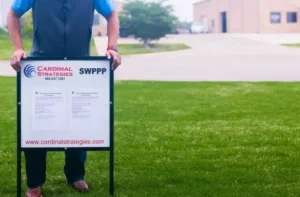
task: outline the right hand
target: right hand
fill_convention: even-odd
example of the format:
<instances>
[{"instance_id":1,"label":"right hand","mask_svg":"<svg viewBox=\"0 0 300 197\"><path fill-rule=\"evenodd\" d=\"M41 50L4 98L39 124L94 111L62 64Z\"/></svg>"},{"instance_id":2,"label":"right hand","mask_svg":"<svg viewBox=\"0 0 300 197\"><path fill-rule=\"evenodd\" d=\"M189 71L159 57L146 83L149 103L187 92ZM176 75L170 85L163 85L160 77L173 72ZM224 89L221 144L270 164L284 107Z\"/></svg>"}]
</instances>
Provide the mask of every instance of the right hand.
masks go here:
<instances>
[{"instance_id":1,"label":"right hand","mask_svg":"<svg viewBox=\"0 0 300 197\"><path fill-rule=\"evenodd\" d=\"M20 71L21 69L21 58L27 58L27 56L26 52L22 49L19 49L15 50L13 55L12 55L10 63L13 69L17 71Z\"/></svg>"}]
</instances>

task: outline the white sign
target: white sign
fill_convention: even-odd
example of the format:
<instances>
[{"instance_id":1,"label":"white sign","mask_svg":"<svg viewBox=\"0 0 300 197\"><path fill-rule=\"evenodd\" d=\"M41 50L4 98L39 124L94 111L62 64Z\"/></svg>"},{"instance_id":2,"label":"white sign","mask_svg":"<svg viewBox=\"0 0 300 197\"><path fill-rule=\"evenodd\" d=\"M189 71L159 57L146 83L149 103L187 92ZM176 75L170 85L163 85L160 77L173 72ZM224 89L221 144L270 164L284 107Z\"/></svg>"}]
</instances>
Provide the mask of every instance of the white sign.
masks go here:
<instances>
[{"instance_id":1,"label":"white sign","mask_svg":"<svg viewBox=\"0 0 300 197\"><path fill-rule=\"evenodd\" d=\"M35 60L22 60L21 81L21 148L70 148L74 147L79 148L106 148L110 147L110 85L110 64L109 60Z\"/></svg>"}]
</instances>

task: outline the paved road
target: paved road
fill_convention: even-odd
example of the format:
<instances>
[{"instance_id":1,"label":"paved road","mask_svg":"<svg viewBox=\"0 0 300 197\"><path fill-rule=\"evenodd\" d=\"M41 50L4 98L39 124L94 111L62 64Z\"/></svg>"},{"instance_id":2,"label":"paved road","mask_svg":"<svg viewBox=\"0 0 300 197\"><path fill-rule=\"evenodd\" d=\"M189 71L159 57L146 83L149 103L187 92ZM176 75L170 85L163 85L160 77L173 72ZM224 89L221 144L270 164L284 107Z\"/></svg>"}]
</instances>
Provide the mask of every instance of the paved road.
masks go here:
<instances>
[{"instance_id":1,"label":"paved road","mask_svg":"<svg viewBox=\"0 0 300 197\"><path fill-rule=\"evenodd\" d=\"M300 49L289 48L262 41L258 39L250 39L244 36L232 35L188 35L172 36L162 40L161 42L178 42L185 43L193 48L192 49L181 51L142 55L126 56L123 57L123 64L117 70L115 75L117 80L147 80L170 81L300 81ZM0 62L0 75L16 75L9 67L7 62ZM103 47L105 50L106 42L105 38L100 38L95 41L100 54L104 55ZM126 43L135 42L130 39L121 39L120 42Z\"/></svg>"},{"instance_id":2,"label":"paved road","mask_svg":"<svg viewBox=\"0 0 300 197\"><path fill-rule=\"evenodd\" d=\"M300 78L300 49L293 49L276 45L228 35L197 35L193 36L182 36L172 39L165 40L164 42L183 42L193 47L190 50L166 53L154 54L126 57L123 58L123 64L116 73L116 78L124 80L152 80L175 81L298 81Z\"/></svg>"},{"instance_id":3,"label":"paved road","mask_svg":"<svg viewBox=\"0 0 300 197\"><path fill-rule=\"evenodd\" d=\"M16 76L16 75L15 71L11 68L9 62L7 61L0 61L0 76Z\"/></svg>"},{"instance_id":4,"label":"paved road","mask_svg":"<svg viewBox=\"0 0 300 197\"><path fill-rule=\"evenodd\" d=\"M251 34L238 33L234 34L230 34L235 37L245 38L266 43L275 44L287 44L300 43L300 33L282 33L278 34L274 33L256 34Z\"/></svg>"}]
</instances>

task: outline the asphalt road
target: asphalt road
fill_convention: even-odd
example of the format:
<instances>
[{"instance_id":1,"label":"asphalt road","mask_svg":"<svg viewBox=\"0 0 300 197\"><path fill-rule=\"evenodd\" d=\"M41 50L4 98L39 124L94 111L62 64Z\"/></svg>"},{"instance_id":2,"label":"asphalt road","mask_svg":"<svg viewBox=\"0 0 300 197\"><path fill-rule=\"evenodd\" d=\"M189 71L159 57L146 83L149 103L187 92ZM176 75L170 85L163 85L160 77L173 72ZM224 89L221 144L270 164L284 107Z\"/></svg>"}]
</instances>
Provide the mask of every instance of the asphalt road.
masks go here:
<instances>
[{"instance_id":1,"label":"asphalt road","mask_svg":"<svg viewBox=\"0 0 300 197\"><path fill-rule=\"evenodd\" d=\"M161 42L182 42L192 47L190 50L163 53L123 57L123 64L116 73L116 79L123 80L148 80L171 81L298 81L300 78L300 49L289 48L277 45L229 35L188 35L171 38Z\"/></svg>"}]
</instances>

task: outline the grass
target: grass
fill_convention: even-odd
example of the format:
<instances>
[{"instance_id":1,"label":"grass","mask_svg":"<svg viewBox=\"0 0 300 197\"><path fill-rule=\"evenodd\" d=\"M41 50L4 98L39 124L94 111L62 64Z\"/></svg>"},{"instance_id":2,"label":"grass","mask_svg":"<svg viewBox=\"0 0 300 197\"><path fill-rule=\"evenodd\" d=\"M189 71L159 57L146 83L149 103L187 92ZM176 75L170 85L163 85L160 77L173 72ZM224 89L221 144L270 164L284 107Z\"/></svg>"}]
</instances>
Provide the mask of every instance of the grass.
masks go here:
<instances>
[{"instance_id":1,"label":"grass","mask_svg":"<svg viewBox=\"0 0 300 197\"><path fill-rule=\"evenodd\" d=\"M148 45L150 46L149 48L145 48L142 44L119 44L118 47L121 55L127 55L140 54L155 53L162 52L173 51L189 49L190 47L187 46L187 45L179 43L176 43L172 44L152 44Z\"/></svg>"},{"instance_id":2,"label":"grass","mask_svg":"<svg viewBox=\"0 0 300 197\"><path fill-rule=\"evenodd\" d=\"M115 120L115 180L117 197L250 197L298 197L300 193L300 132L300 112L300 83L212 83L142 82L125 81L116 83L115 90L116 103ZM2 78L0 89L1 110L0 123L1 156L0 167L1 178L0 181L0 192L2 197L15 197L16 153L16 101L15 78ZM108 153L89 152L87 163L87 173L86 180L90 183L91 189L90 194L79 194L66 185L63 173L63 153L52 153L48 153L48 168L47 181L44 187L45 197L59 197L108 196Z\"/></svg>"},{"instance_id":3,"label":"grass","mask_svg":"<svg viewBox=\"0 0 300 197\"><path fill-rule=\"evenodd\" d=\"M118 47L121 55L127 55L140 54L153 53L169 51L173 51L180 50L189 49L188 45L178 43L180 44L152 44L151 43L150 48L146 48L141 44L119 44ZM0 60L9 60L13 52L13 46L8 36L0 33ZM32 41L29 39L23 39L23 44L26 51L29 54L32 45ZM91 39L91 54L92 56L96 56L98 55L95 44L93 39Z\"/></svg>"},{"instance_id":4,"label":"grass","mask_svg":"<svg viewBox=\"0 0 300 197\"><path fill-rule=\"evenodd\" d=\"M296 43L294 44L283 44L283 46L294 47L299 48L300 47L300 43Z\"/></svg>"},{"instance_id":5,"label":"grass","mask_svg":"<svg viewBox=\"0 0 300 197\"><path fill-rule=\"evenodd\" d=\"M14 49L11 41L7 35L0 35L0 60L9 60L13 53ZM32 44L30 40L26 39L24 39L23 42L24 49L29 53L30 49Z\"/></svg>"},{"instance_id":6,"label":"grass","mask_svg":"<svg viewBox=\"0 0 300 197\"><path fill-rule=\"evenodd\" d=\"M0 34L0 60L9 60L13 52L13 46L11 41L8 35L2 34ZM32 41L29 39L23 39L23 44L25 51L29 54L32 45ZM91 41L91 55L96 56L98 55L93 39Z\"/></svg>"}]
</instances>

